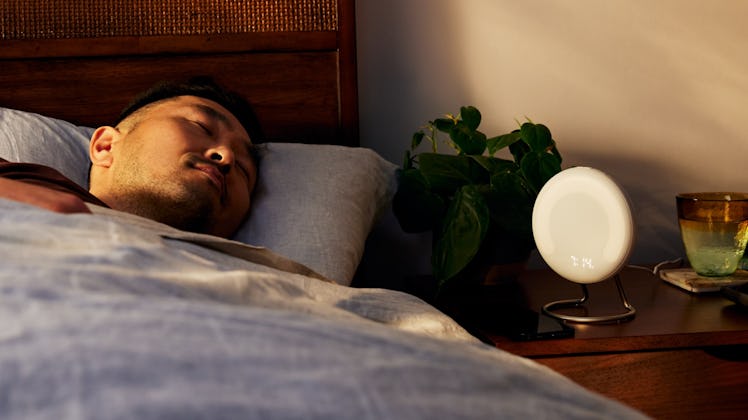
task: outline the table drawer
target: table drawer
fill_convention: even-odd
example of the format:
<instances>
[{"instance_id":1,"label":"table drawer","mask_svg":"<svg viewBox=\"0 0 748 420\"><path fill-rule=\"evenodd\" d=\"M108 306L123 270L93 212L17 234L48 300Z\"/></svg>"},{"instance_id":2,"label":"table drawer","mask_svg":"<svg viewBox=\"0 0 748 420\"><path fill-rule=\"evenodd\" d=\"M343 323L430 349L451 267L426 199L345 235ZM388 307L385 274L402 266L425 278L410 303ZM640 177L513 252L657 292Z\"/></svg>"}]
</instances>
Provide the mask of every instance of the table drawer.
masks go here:
<instances>
[{"instance_id":1,"label":"table drawer","mask_svg":"<svg viewBox=\"0 0 748 420\"><path fill-rule=\"evenodd\" d=\"M737 418L748 412L748 346L732 346L703 349L684 349L629 353L578 355L534 359L588 388L634 407L656 418L682 418L686 415L702 418Z\"/></svg>"}]
</instances>

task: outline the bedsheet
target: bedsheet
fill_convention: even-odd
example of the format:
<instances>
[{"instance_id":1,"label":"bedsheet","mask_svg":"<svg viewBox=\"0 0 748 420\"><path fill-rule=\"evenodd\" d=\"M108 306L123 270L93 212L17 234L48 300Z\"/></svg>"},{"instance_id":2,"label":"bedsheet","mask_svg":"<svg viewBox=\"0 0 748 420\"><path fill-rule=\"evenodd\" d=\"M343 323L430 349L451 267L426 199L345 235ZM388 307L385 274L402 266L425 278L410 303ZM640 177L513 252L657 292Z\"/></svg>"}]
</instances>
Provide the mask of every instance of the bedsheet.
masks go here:
<instances>
[{"instance_id":1,"label":"bedsheet","mask_svg":"<svg viewBox=\"0 0 748 420\"><path fill-rule=\"evenodd\" d=\"M454 418L641 418L641 413L587 391L541 365L480 343L447 316L412 295L384 289L357 289L327 282L309 270L267 250L175 230L144 219L96 208L96 214L62 215L0 199L0 418L47 419L136 419L353 418L361 419Z\"/></svg>"}]
</instances>

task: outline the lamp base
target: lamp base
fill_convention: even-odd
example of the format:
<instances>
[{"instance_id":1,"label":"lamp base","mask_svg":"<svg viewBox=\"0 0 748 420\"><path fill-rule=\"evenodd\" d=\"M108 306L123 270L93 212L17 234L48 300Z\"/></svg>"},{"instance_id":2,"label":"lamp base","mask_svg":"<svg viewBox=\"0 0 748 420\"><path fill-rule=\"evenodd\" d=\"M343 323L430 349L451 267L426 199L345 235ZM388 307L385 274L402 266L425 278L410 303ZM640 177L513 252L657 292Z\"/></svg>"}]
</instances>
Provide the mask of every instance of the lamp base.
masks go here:
<instances>
[{"instance_id":1,"label":"lamp base","mask_svg":"<svg viewBox=\"0 0 748 420\"><path fill-rule=\"evenodd\" d=\"M554 312L559 309L579 307L588 301L589 295L586 284L581 284L583 295L581 298L575 299L562 300L551 302L543 306L542 312L550 316L562 320L580 323L598 323L619 322L633 318L636 313L635 308L628 302L618 274L614 276L619 295L626 312L612 315L594 316L575 316Z\"/></svg>"}]
</instances>

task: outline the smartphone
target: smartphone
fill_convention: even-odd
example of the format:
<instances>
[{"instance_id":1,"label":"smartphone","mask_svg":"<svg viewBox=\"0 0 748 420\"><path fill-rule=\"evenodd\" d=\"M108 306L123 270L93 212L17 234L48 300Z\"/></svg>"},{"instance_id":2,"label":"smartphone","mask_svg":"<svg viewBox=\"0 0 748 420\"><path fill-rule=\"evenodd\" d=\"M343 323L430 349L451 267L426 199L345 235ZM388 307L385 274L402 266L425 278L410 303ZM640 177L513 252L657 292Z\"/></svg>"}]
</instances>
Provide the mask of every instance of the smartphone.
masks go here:
<instances>
[{"instance_id":1,"label":"smartphone","mask_svg":"<svg viewBox=\"0 0 748 420\"><path fill-rule=\"evenodd\" d=\"M556 318L529 309L521 312L514 322L508 325L508 337L513 340L518 341L524 341L550 339L569 338L574 337L575 330L564 322Z\"/></svg>"}]
</instances>

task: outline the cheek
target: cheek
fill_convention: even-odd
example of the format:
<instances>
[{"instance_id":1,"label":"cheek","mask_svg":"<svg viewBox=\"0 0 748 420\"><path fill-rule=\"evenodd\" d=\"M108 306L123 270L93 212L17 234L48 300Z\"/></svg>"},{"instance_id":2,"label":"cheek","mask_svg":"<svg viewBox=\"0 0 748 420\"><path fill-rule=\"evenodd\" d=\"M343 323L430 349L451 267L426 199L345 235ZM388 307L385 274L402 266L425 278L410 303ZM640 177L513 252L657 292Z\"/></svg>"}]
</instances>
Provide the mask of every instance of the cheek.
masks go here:
<instances>
[{"instance_id":1,"label":"cheek","mask_svg":"<svg viewBox=\"0 0 748 420\"><path fill-rule=\"evenodd\" d=\"M232 212L238 215L243 215L249 210L250 204L250 193L245 183L243 182L237 182L232 189Z\"/></svg>"},{"instance_id":2,"label":"cheek","mask_svg":"<svg viewBox=\"0 0 748 420\"><path fill-rule=\"evenodd\" d=\"M123 147L121 151L121 158L132 166L136 166L140 172L163 176L172 173L178 168L182 168L184 164L185 155L184 151L175 147L171 143L163 141L149 141L145 139L138 138L134 139L128 138L127 147Z\"/></svg>"}]
</instances>

